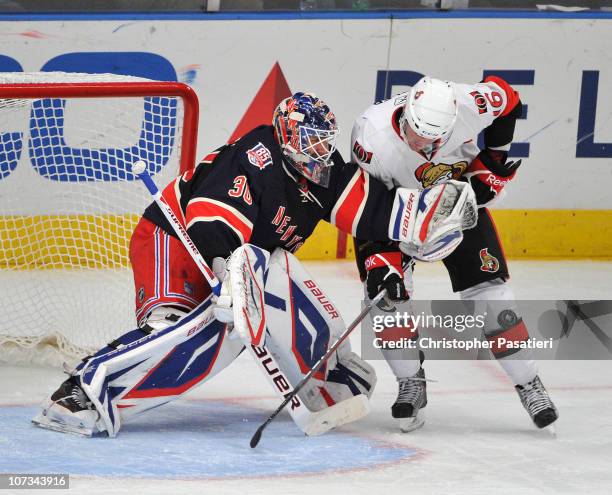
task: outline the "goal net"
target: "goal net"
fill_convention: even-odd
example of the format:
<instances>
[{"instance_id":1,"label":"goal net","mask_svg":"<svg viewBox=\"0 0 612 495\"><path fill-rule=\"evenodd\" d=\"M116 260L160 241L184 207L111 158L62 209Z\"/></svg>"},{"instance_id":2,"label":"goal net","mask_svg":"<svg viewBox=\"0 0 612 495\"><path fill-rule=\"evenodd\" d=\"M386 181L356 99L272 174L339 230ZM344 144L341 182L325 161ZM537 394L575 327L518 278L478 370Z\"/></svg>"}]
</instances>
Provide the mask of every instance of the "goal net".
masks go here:
<instances>
[{"instance_id":1,"label":"goal net","mask_svg":"<svg viewBox=\"0 0 612 495\"><path fill-rule=\"evenodd\" d=\"M145 188L131 172L131 164L142 159L160 187L194 164L198 114L197 98L188 86L174 82L157 82L139 78L106 74L48 73L0 73L0 362L10 363L29 362L57 365L63 361L73 362L136 326L134 314L134 290L128 255L129 239L140 216L151 200Z\"/></svg>"}]
</instances>

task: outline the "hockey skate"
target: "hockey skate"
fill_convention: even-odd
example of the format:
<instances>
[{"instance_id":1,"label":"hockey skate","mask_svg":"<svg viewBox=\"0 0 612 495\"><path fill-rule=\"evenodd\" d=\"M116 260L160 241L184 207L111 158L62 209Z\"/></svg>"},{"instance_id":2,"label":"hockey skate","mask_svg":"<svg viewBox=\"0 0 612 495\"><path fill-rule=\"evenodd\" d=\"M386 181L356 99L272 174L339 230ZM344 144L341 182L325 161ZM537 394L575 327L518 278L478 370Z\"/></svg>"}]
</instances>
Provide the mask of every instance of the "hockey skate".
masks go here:
<instances>
[{"instance_id":1,"label":"hockey skate","mask_svg":"<svg viewBox=\"0 0 612 495\"><path fill-rule=\"evenodd\" d=\"M399 391L398 396L391 409L393 418L399 418L400 427L401 431L406 433L417 429L423 426L425 419L423 409L427 403L426 385L424 368L423 370L422 366L414 376L406 378L398 378Z\"/></svg>"},{"instance_id":2,"label":"hockey skate","mask_svg":"<svg viewBox=\"0 0 612 495\"><path fill-rule=\"evenodd\" d=\"M71 377L63 382L60 386L43 404L42 410L36 417L32 419L32 423L39 427L56 431L90 437L97 432L96 423L99 418L99 414L90 401L80 386L77 377Z\"/></svg>"},{"instance_id":3,"label":"hockey skate","mask_svg":"<svg viewBox=\"0 0 612 495\"><path fill-rule=\"evenodd\" d=\"M515 387L522 403L529 414L535 425L539 428L552 427L552 423L556 421L558 417L558 412L555 406L549 396L538 375L534 379L523 385L516 385ZM554 434L554 430L550 431Z\"/></svg>"}]
</instances>

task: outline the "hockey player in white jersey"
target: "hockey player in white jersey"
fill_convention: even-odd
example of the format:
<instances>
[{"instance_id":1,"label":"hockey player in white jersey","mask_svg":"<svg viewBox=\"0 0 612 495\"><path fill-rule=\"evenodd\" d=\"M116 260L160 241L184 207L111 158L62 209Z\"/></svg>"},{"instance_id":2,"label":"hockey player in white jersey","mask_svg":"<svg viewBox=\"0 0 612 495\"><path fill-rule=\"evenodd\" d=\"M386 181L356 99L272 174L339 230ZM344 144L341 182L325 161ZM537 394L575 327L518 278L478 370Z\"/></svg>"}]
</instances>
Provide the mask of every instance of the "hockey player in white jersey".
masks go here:
<instances>
[{"instance_id":1,"label":"hockey player in white jersey","mask_svg":"<svg viewBox=\"0 0 612 495\"><path fill-rule=\"evenodd\" d=\"M528 340L529 334L517 310L514 295L508 283L509 276L505 256L487 207L505 193L504 188L513 178L521 162L507 160L516 120L521 114L522 106L517 92L502 78L491 76L477 84L461 84L425 77L418 81L412 90L370 107L355 120L351 138L352 159L372 175L384 181L388 187L425 188L454 179L468 181L474 189L479 207L477 227L465 232L463 239L455 251L443 260L451 279L453 289L463 300L478 300L486 312L485 335L491 341L505 335L510 340ZM401 310L408 310L411 287L412 268L404 270L418 255L409 258L393 243L368 242L355 239L358 266L369 298L385 287L391 298L378 312ZM539 378L536 365L530 349L513 349L493 346L493 354L514 383L522 403L536 425L542 429L557 420L558 413ZM424 424L422 409L427 403L425 375L418 349L408 350L387 350L383 352L399 383L398 397L392 408L392 416L400 419L400 427L407 432ZM484 130L485 147L481 150L476 143L478 134ZM417 340L419 332L412 332L411 337Z\"/></svg>"}]
</instances>

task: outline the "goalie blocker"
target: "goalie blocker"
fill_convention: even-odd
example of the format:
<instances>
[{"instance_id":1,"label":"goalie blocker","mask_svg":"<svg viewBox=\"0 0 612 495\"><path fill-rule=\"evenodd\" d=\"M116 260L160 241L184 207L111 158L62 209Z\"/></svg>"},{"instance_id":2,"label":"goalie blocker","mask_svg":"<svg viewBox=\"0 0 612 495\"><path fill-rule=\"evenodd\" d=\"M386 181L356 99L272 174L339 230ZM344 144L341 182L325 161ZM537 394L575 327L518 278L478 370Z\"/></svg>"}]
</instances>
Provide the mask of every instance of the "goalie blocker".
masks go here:
<instances>
[{"instance_id":1,"label":"goalie blocker","mask_svg":"<svg viewBox=\"0 0 612 495\"><path fill-rule=\"evenodd\" d=\"M283 394L288 394L344 330L345 325L335 306L293 255L279 248L271 254L254 246L244 245L232 255L229 265L231 275L224 285L226 292L232 286L233 318L236 324L220 322L215 316L215 306L211 295L186 316L174 308L157 308L149 320L153 324L127 333L85 360L45 403L42 412L32 421L41 427L88 436L102 432L115 437L124 422L144 412L171 401L209 380L233 361L243 349L242 339L235 333L248 334L255 355L264 363L270 384ZM307 434L315 435L364 416L369 412L368 400L377 381L373 368L351 351L347 340L300 392L288 408L297 425Z\"/></svg>"}]
</instances>

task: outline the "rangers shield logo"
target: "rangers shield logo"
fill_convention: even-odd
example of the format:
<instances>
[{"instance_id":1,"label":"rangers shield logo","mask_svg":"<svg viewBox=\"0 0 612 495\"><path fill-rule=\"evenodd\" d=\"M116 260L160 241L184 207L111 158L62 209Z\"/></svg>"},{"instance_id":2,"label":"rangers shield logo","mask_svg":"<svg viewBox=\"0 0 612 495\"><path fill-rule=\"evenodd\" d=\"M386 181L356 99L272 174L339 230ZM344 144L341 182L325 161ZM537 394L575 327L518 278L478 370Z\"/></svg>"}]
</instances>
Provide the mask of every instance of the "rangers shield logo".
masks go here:
<instances>
[{"instance_id":1,"label":"rangers shield logo","mask_svg":"<svg viewBox=\"0 0 612 495\"><path fill-rule=\"evenodd\" d=\"M247 156L250 163L255 166L262 170L269 165L273 164L271 153L269 149L260 142L252 148L247 151Z\"/></svg>"},{"instance_id":2,"label":"rangers shield logo","mask_svg":"<svg viewBox=\"0 0 612 495\"><path fill-rule=\"evenodd\" d=\"M488 247L480 250L479 254L482 264L480 268L481 271L494 273L498 271L500 266L498 259L488 253Z\"/></svg>"}]
</instances>

